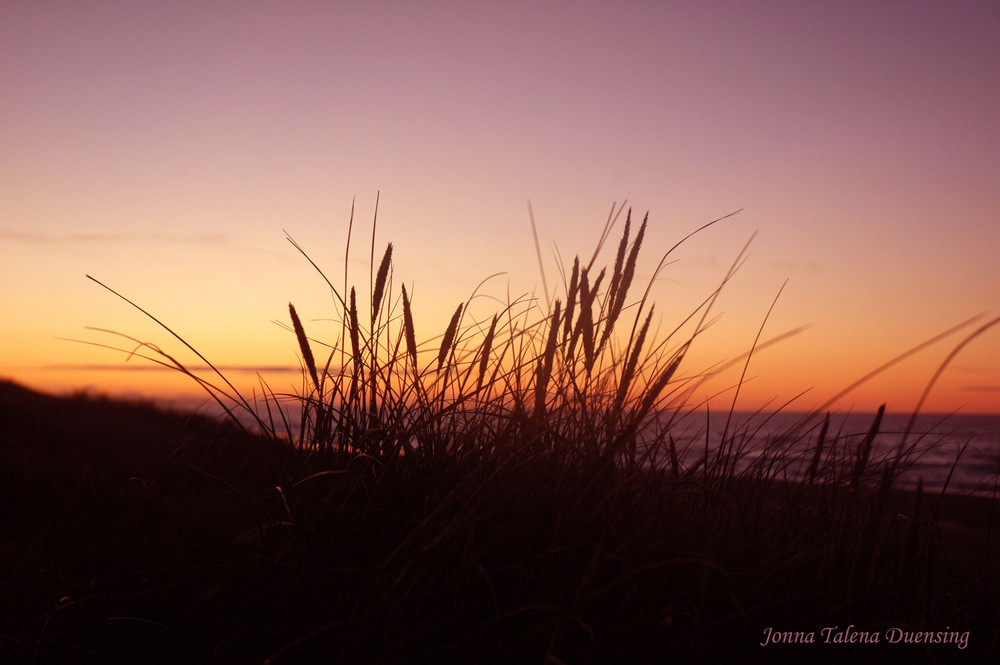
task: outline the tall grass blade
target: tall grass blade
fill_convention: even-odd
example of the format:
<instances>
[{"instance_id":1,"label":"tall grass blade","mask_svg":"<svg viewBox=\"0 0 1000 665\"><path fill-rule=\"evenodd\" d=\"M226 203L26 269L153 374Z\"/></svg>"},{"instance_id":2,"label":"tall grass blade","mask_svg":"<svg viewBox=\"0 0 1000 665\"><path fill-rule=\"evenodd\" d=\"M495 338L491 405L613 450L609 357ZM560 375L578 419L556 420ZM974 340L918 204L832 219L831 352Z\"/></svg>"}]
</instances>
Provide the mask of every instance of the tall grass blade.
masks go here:
<instances>
[{"instance_id":1,"label":"tall grass blade","mask_svg":"<svg viewBox=\"0 0 1000 665\"><path fill-rule=\"evenodd\" d=\"M908 581L914 579L914 572L916 568L917 553L923 517L922 513L923 495L923 477L918 479L915 491L914 501L907 532L901 565L901 578Z\"/></svg>"},{"instance_id":2,"label":"tall grass blade","mask_svg":"<svg viewBox=\"0 0 1000 665\"><path fill-rule=\"evenodd\" d=\"M547 306L551 307L550 298L545 270L541 252L539 240L531 203L529 199L528 204L529 217L537 258L546 299Z\"/></svg>"},{"instance_id":3,"label":"tall grass blade","mask_svg":"<svg viewBox=\"0 0 1000 665\"><path fill-rule=\"evenodd\" d=\"M830 413L827 412L820 430L815 450L806 474L806 479L808 484L814 483L818 472L830 423Z\"/></svg>"},{"instance_id":4,"label":"tall grass blade","mask_svg":"<svg viewBox=\"0 0 1000 665\"><path fill-rule=\"evenodd\" d=\"M676 480L680 475L680 464L677 452L675 440L672 435L668 436L669 445L668 450L671 467L671 474Z\"/></svg>"},{"instance_id":5,"label":"tall grass blade","mask_svg":"<svg viewBox=\"0 0 1000 665\"><path fill-rule=\"evenodd\" d=\"M87 278L113 294L130 305L165 330L193 353L218 376L231 391L230 397L237 402L251 414L255 413L253 408L223 373L202 354L176 332L150 313L126 297L90 275L86 275ZM216 393L211 393L214 399L230 414L229 408L223 404ZM169 358L161 350L155 349L160 353ZM184 367L170 358L180 368ZM198 380L203 385L207 385L205 381ZM185 371L190 376L190 372Z\"/></svg>"},{"instance_id":6,"label":"tall grass blade","mask_svg":"<svg viewBox=\"0 0 1000 665\"><path fill-rule=\"evenodd\" d=\"M590 260L586 267L589 269L592 268L606 241L609 236L611 231L628 204L628 200L623 200L621 204L613 203L601 235Z\"/></svg>"},{"instance_id":7,"label":"tall grass blade","mask_svg":"<svg viewBox=\"0 0 1000 665\"><path fill-rule=\"evenodd\" d=\"M965 346L1000 322L1000 317L996 317L982 325L971 333L958 344L953 349L939 366L925 388L909 420L899 444L895 464L900 461L905 445L915 423L916 419L935 384L947 367Z\"/></svg>"},{"instance_id":8,"label":"tall grass blade","mask_svg":"<svg viewBox=\"0 0 1000 665\"><path fill-rule=\"evenodd\" d=\"M915 354L955 333L982 318L984 314L980 314L966 320L919 344L890 360L851 384L829 399L816 409L816 411L824 411L860 386L899 363Z\"/></svg>"}]
</instances>

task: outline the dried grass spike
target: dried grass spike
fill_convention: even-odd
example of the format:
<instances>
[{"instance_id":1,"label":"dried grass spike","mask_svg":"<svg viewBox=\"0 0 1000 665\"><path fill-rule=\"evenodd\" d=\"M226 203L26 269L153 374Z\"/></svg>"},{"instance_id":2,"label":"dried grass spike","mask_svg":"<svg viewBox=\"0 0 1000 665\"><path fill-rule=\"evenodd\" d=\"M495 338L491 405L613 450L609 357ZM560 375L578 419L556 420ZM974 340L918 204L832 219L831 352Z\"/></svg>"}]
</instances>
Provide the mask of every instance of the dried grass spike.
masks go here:
<instances>
[{"instance_id":1,"label":"dried grass spike","mask_svg":"<svg viewBox=\"0 0 1000 665\"><path fill-rule=\"evenodd\" d=\"M656 401L660 393L672 378L684 357L688 348L688 343L685 343L668 366L652 384L648 387L640 407L640 417L650 410Z\"/></svg>"},{"instance_id":2,"label":"dried grass spike","mask_svg":"<svg viewBox=\"0 0 1000 665\"><path fill-rule=\"evenodd\" d=\"M404 329L407 351L412 361L414 372L417 373L417 350L414 326L412 316L411 307L405 285L402 285L402 293L404 324Z\"/></svg>"},{"instance_id":3,"label":"dried grass spike","mask_svg":"<svg viewBox=\"0 0 1000 665\"><path fill-rule=\"evenodd\" d=\"M349 315L350 335L353 359L355 367L359 368L361 364L360 337L360 327L357 310L355 289L352 286L350 294L350 306Z\"/></svg>"},{"instance_id":4,"label":"dried grass spike","mask_svg":"<svg viewBox=\"0 0 1000 665\"><path fill-rule=\"evenodd\" d=\"M585 362L585 367L588 374L591 372L595 359L595 328L591 309L589 306L582 309L579 321L584 350Z\"/></svg>"},{"instance_id":5,"label":"dried grass spike","mask_svg":"<svg viewBox=\"0 0 1000 665\"><path fill-rule=\"evenodd\" d=\"M438 357L438 371L441 370L451 351L455 338L463 307L460 303L454 314L444 335Z\"/></svg>"},{"instance_id":6,"label":"dried grass spike","mask_svg":"<svg viewBox=\"0 0 1000 665\"><path fill-rule=\"evenodd\" d=\"M477 382L477 387L481 387L488 367L488 363L494 337L499 316L495 314L490 327L484 340L481 352L479 371Z\"/></svg>"},{"instance_id":7,"label":"dried grass spike","mask_svg":"<svg viewBox=\"0 0 1000 665\"><path fill-rule=\"evenodd\" d=\"M588 295L589 291L589 287L588 268L583 268L580 273L578 286L578 290L580 307L580 314L572 333L567 351L567 358L572 359L575 351L577 341L583 332L585 313L588 307L589 299ZM567 312L567 319L569 317Z\"/></svg>"},{"instance_id":8,"label":"dried grass spike","mask_svg":"<svg viewBox=\"0 0 1000 665\"><path fill-rule=\"evenodd\" d=\"M579 290L580 278L579 255L574 260L570 283L567 298L567 303L563 334L563 341L565 342L572 331L572 324L576 300Z\"/></svg>"},{"instance_id":9,"label":"dried grass spike","mask_svg":"<svg viewBox=\"0 0 1000 665\"><path fill-rule=\"evenodd\" d=\"M536 417L541 418L544 413L547 388L551 375L557 340L560 317L561 313L560 309L561 305L559 300L556 300L546 346L537 368L535 388L535 411Z\"/></svg>"},{"instance_id":10,"label":"dried grass spike","mask_svg":"<svg viewBox=\"0 0 1000 665\"><path fill-rule=\"evenodd\" d=\"M592 308L602 280L605 275L605 271L603 268L595 280L593 285L586 293L581 288L581 303L580 328L583 341L585 360L585 368L588 374L592 371L597 355L595 348L596 340L596 327L593 315Z\"/></svg>"},{"instance_id":11,"label":"dried grass spike","mask_svg":"<svg viewBox=\"0 0 1000 665\"><path fill-rule=\"evenodd\" d=\"M601 347L607 341L624 306L628 291L634 278L638 253L642 243L647 224L648 214L640 228L634 241L622 274L621 280L614 292L611 302L607 320L601 342Z\"/></svg>"},{"instance_id":12,"label":"dried grass spike","mask_svg":"<svg viewBox=\"0 0 1000 665\"><path fill-rule=\"evenodd\" d=\"M389 268L391 264L391 258L393 246L389 243L378 269L374 286L374 290L372 304L371 320L373 327L384 295Z\"/></svg>"},{"instance_id":13,"label":"dried grass spike","mask_svg":"<svg viewBox=\"0 0 1000 665\"><path fill-rule=\"evenodd\" d=\"M289 302L289 310L295 334L307 369L317 390L320 390L320 383L317 369L312 351L302 325L293 304Z\"/></svg>"},{"instance_id":14,"label":"dried grass spike","mask_svg":"<svg viewBox=\"0 0 1000 665\"><path fill-rule=\"evenodd\" d=\"M609 303L615 303L618 288L621 282L622 270L625 259L625 254L628 244L628 237L630 232L631 216L631 208L629 208L626 219L625 226L616 256L608 297Z\"/></svg>"},{"instance_id":15,"label":"dried grass spike","mask_svg":"<svg viewBox=\"0 0 1000 665\"><path fill-rule=\"evenodd\" d=\"M651 308L642 327L634 345L630 353L623 372L620 379L618 391L615 402L616 410L622 406L629 387L635 375L639 357L650 325L653 313L655 308Z\"/></svg>"}]
</instances>

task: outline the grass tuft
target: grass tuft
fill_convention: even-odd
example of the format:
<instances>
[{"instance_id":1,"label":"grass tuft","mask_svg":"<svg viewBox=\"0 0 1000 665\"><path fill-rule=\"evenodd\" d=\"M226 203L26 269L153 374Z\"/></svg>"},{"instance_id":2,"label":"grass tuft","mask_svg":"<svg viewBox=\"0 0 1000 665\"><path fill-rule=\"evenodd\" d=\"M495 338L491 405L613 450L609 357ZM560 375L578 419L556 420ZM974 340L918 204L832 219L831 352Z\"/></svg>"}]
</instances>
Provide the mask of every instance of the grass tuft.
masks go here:
<instances>
[{"instance_id":1,"label":"grass tuft","mask_svg":"<svg viewBox=\"0 0 1000 665\"><path fill-rule=\"evenodd\" d=\"M897 491L898 474L914 458L913 442L885 454L882 407L865 433L838 431L827 404L781 433L767 433L768 413L742 419L731 410L721 428L692 401L709 377L774 343L755 338L751 352L706 371L687 368L691 350L714 319L716 298L746 258L745 247L712 293L661 337L659 320L671 309L651 302L651 287L681 242L725 218L703 225L664 254L643 291L635 287L649 215L634 236L630 210L610 268L598 263L623 206L613 206L592 258L561 270L563 293L507 298L495 312L481 313L479 287L454 312L437 346L437 363L420 369L411 292L403 285L394 297L393 244L389 243L376 270L372 232L369 326L360 325L356 289L347 282L352 211L342 286L336 287L294 241L334 295L331 330L312 323L309 337L291 304L291 329L304 365L301 395L278 395L261 379L261 395L248 399L174 331L159 324L210 369L204 377L158 346L123 335L126 353L181 371L199 383L230 416L229 425L212 437L195 417L189 430L152 433L123 407L112 420L100 405L41 402L19 395L0 400L0 496L11 509L0 514L0 566L5 572L0 660L7 662L299 662L658 663L667 655L681 663L838 661L850 646L759 646L766 628L806 631L851 624L864 631L896 626L973 635L966 651L945 643L895 652L883 643L848 655L946 663L957 655L989 661L997 655L997 549L991 546L996 500ZM962 519L983 541L947 525ZM318 364L312 349L331 349L326 365ZM60 427L55 412L71 412L70 426ZM965 339L959 349L1000 320L995 319Z\"/></svg>"}]
</instances>

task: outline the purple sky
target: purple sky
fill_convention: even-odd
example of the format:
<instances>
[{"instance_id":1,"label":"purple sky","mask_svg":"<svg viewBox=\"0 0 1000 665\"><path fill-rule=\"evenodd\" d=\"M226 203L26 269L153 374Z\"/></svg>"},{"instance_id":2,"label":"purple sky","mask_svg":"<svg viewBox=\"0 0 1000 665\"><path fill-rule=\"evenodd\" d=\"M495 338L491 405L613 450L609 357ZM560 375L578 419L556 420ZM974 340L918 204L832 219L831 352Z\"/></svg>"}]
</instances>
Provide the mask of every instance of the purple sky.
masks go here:
<instances>
[{"instance_id":1,"label":"purple sky","mask_svg":"<svg viewBox=\"0 0 1000 665\"><path fill-rule=\"evenodd\" d=\"M565 261L591 252L613 201L627 199L640 214L650 210L644 277L674 241L705 222L741 208L744 212L684 245L654 292L665 327L685 316L713 287L755 230L750 258L719 302L721 318L691 360L704 366L746 352L783 280L790 280L766 328L774 335L810 323L810 331L758 356L743 397L746 409L812 388L801 408L812 407L899 353L978 313L1000 315L1000 49L1000 6L993 2L827 3L119 3L31 2L0 6L0 247L0 373L40 387L169 391L159 374L95 372L93 366L124 362L122 356L55 338L109 341L83 327L105 327L166 345L168 338L84 277L87 272L123 291L179 330L212 359L228 365L296 365L294 341L271 320L284 319L290 299L309 320L331 317L328 293L282 236L284 228L334 274L340 275L351 200L358 197L354 273L366 285L368 242L376 192L381 191L377 245L396 243L395 278L413 286L419 329L437 335L453 309L487 274L509 272L491 285L498 299L541 288L526 210L530 198L546 250L556 244ZM1000 410L1000 331L993 329L965 348L934 389L934 409ZM912 407L940 362L963 336L960 332L851 395L843 408ZM550 286L557 269L548 255Z\"/></svg>"}]
</instances>

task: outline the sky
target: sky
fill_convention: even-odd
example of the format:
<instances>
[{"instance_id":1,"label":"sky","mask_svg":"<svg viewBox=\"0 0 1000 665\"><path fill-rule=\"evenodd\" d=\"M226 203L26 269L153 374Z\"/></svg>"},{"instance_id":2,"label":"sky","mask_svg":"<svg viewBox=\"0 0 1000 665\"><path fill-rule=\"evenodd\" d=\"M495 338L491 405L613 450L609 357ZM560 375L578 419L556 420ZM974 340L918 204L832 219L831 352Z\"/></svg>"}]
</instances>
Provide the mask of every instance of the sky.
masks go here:
<instances>
[{"instance_id":1,"label":"sky","mask_svg":"<svg viewBox=\"0 0 1000 665\"><path fill-rule=\"evenodd\" d=\"M590 256L615 201L650 219L636 280L649 280L661 256L685 235L713 219L741 211L682 243L652 288L662 330L670 329L713 291L751 237L746 261L721 293L713 326L699 337L685 368L689 375L743 356L757 339L805 330L752 355L739 395L731 390L744 366L705 385L692 401L719 407L872 410L1000 412L1000 324L963 343L964 338L1000 314L1000 5L994 2L288 2L43 2L0 2L0 375L40 389L168 397L198 390L188 378L94 344L132 347L118 332L195 362L168 332L85 276L91 275L149 311L240 382L264 367L279 387L301 385L295 339L283 326L292 300L313 336L333 333L331 297L321 278L286 239L288 233L330 274L342 280L348 220L356 210L349 273L365 292L377 199L376 254L394 244L393 277L411 290L419 338L441 334L454 308L491 274L484 291L500 300L543 291L529 215L530 201L551 291L558 285L557 257ZM902 354L977 316L981 317L834 400L845 389ZM924 403L920 397L947 359Z\"/></svg>"}]
</instances>

